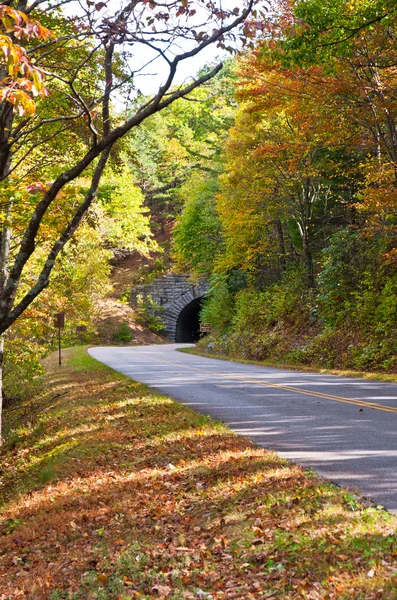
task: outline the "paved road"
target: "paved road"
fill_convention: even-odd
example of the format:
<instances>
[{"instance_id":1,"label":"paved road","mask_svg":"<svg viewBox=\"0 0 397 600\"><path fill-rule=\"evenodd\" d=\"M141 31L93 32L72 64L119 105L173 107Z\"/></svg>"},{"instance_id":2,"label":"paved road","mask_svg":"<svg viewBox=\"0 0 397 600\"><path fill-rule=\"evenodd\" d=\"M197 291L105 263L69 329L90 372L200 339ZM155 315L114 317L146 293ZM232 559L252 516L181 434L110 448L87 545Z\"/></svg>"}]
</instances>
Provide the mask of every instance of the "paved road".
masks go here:
<instances>
[{"instance_id":1,"label":"paved road","mask_svg":"<svg viewBox=\"0 0 397 600\"><path fill-rule=\"evenodd\" d=\"M171 345L121 348L94 348L89 351L93 357L136 380L144 383L203 413L225 422L236 432L248 436L259 445L275 450L285 457L314 470L337 483L349 486L391 511L397 512L397 385L388 383L246 365L200 357L179 352L177 348L188 345Z\"/></svg>"}]
</instances>

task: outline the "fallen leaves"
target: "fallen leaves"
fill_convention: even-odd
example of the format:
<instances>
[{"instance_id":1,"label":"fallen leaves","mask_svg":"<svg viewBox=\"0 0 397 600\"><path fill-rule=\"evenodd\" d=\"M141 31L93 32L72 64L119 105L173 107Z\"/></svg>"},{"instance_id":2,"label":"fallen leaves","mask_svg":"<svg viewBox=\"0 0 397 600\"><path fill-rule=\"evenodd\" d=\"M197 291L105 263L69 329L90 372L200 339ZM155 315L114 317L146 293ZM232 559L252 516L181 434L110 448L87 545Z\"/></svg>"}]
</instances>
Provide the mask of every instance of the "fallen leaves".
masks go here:
<instances>
[{"instance_id":1,"label":"fallen leaves","mask_svg":"<svg viewBox=\"0 0 397 600\"><path fill-rule=\"evenodd\" d=\"M55 409L39 400L46 411L35 414L39 424L44 413L43 430L36 438L27 436L23 445L8 461L6 476L9 501L0 530L0 594L47 600L50 592L80 600L99 595L107 600L170 598L225 600L320 598L386 598L395 585L397 568L397 520L373 509L363 510L344 492L304 475L301 470L205 418L160 396L106 371L82 372L66 367L60 379L58 368L49 377L52 398L56 387L68 393L59 397ZM34 471L28 460L45 463L47 453L60 459L56 465L58 480L48 484L39 480L40 470ZM62 445L70 430L78 441L71 449ZM22 491L12 499L15 481Z\"/></svg>"},{"instance_id":2,"label":"fallen leaves","mask_svg":"<svg viewBox=\"0 0 397 600\"><path fill-rule=\"evenodd\" d=\"M163 585L156 585L152 587L152 593L159 596L161 598L166 598L170 596L172 592L172 590L169 586Z\"/></svg>"}]
</instances>

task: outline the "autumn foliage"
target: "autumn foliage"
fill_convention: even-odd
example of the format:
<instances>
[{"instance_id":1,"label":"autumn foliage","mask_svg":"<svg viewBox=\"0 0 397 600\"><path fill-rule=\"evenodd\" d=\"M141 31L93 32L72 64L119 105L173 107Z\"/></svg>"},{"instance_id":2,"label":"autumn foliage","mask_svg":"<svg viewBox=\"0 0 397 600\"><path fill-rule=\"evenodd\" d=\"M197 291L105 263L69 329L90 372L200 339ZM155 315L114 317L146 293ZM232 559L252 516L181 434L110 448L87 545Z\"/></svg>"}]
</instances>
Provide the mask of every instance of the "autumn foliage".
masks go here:
<instances>
[{"instance_id":1,"label":"autumn foliage","mask_svg":"<svg viewBox=\"0 0 397 600\"><path fill-rule=\"evenodd\" d=\"M31 114L35 112L35 104L33 98L37 96L45 97L48 93L44 85L44 72L34 64L23 47L15 41L32 40L30 39L46 40L52 35L49 29L34 20L30 20L27 15L6 5L0 5L0 43L2 78L0 85L0 102L9 101L16 109L21 116L26 113Z\"/></svg>"},{"instance_id":2,"label":"autumn foliage","mask_svg":"<svg viewBox=\"0 0 397 600\"><path fill-rule=\"evenodd\" d=\"M214 220L222 234L222 242L213 255L206 273L213 278L212 292L201 317L222 334L210 343L221 352L259 359L265 358L343 368L395 370L396 283L394 270L397 253L396 211L397 207L397 85L395 29L397 25L395 8L386 2L325 2L282 2L264 29L263 40L237 60L235 90L238 105L226 148L219 192L213 196Z\"/></svg>"}]
</instances>

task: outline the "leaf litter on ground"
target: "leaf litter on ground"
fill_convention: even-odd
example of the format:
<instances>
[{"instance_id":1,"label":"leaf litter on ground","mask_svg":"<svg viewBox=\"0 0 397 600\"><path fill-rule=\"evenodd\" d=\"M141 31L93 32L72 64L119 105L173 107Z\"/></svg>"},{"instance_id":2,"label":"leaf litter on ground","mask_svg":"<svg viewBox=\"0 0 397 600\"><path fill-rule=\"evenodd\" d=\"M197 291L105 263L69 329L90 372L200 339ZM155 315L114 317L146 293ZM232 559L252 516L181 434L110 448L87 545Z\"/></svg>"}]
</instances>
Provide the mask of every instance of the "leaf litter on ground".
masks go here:
<instances>
[{"instance_id":1,"label":"leaf litter on ground","mask_svg":"<svg viewBox=\"0 0 397 600\"><path fill-rule=\"evenodd\" d=\"M361 504L355 496L254 445L222 425L148 389L97 363L82 348L67 350L65 367L59 368L55 355L47 360L43 392L6 413L6 442L1 451L0 599L64 600L202 599L378 599L397 599L397 519L385 511Z\"/></svg>"}]
</instances>

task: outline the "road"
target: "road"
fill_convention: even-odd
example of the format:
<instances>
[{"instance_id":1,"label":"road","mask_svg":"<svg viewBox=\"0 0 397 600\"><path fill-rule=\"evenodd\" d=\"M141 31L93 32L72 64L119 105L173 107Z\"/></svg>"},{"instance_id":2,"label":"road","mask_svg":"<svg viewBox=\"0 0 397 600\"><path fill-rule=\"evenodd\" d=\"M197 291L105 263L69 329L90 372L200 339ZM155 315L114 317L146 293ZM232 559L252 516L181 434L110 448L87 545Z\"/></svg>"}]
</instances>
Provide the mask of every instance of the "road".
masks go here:
<instances>
[{"instance_id":1,"label":"road","mask_svg":"<svg viewBox=\"0 0 397 600\"><path fill-rule=\"evenodd\" d=\"M336 483L357 491L393 512L397 512L397 384L311 373L307 373L222 361L181 353L176 350L188 344L173 344L156 346L93 348L88 351L93 357L120 372L161 392L190 407L224 422L237 433L248 436L256 443L317 472Z\"/></svg>"}]
</instances>

